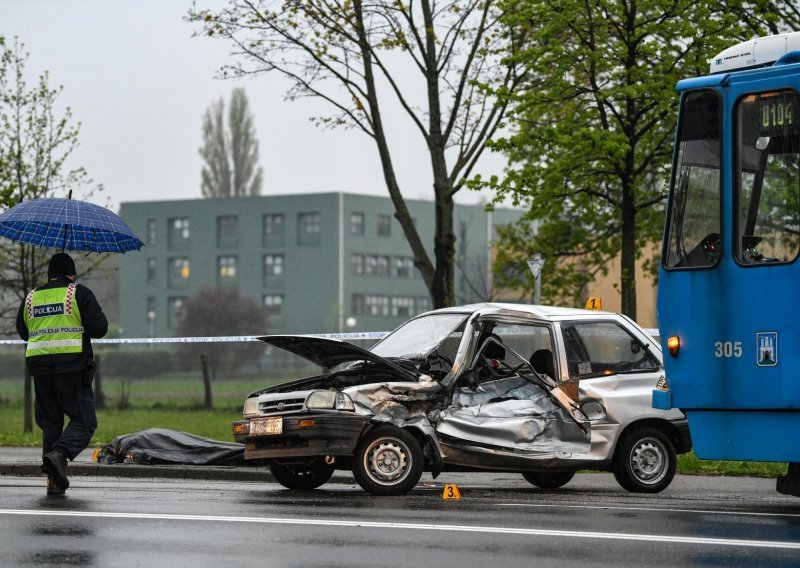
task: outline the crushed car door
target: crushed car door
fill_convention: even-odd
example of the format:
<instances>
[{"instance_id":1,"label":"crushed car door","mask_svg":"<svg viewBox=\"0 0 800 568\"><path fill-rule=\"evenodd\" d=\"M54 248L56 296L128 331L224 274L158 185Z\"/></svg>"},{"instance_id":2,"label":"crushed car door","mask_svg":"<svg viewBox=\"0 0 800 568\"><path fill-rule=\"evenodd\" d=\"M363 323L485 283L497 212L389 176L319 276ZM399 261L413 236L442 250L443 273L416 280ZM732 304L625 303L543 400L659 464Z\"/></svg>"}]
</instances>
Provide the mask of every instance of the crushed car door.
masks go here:
<instances>
[{"instance_id":1,"label":"crushed car door","mask_svg":"<svg viewBox=\"0 0 800 568\"><path fill-rule=\"evenodd\" d=\"M437 435L466 443L474 443L523 452L550 454L557 453L583 453L588 451L590 439L589 424L575 403L557 389L556 372L552 331L549 325L514 324L499 322L482 322L471 367L460 376L454 387L451 403L440 415L436 425Z\"/></svg>"}]
</instances>

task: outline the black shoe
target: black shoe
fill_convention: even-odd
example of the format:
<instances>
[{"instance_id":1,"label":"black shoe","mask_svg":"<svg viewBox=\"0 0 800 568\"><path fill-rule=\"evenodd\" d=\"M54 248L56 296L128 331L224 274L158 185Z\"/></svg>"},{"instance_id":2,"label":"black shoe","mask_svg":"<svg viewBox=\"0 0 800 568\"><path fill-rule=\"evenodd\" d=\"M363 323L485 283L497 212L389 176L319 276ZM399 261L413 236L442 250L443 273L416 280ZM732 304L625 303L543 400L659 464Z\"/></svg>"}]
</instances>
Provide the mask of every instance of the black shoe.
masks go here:
<instances>
[{"instance_id":1,"label":"black shoe","mask_svg":"<svg viewBox=\"0 0 800 568\"><path fill-rule=\"evenodd\" d=\"M56 484L65 491L69 486L69 481L67 477L67 459L59 452L54 450L44 455L43 460L45 469L47 470L48 478L52 477Z\"/></svg>"},{"instance_id":2,"label":"black shoe","mask_svg":"<svg viewBox=\"0 0 800 568\"><path fill-rule=\"evenodd\" d=\"M66 488L59 484L55 477L48 475L47 482L47 495L65 495Z\"/></svg>"}]
</instances>

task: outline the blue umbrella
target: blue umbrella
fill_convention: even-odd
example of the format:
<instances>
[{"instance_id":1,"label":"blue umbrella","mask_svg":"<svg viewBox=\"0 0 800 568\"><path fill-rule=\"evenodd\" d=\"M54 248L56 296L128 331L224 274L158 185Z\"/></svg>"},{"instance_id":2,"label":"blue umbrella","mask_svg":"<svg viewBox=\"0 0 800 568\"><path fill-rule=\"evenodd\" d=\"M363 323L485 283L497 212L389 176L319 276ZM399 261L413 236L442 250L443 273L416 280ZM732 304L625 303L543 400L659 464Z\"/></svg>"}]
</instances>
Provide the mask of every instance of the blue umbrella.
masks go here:
<instances>
[{"instance_id":1,"label":"blue umbrella","mask_svg":"<svg viewBox=\"0 0 800 568\"><path fill-rule=\"evenodd\" d=\"M91 203L63 198L41 198L22 202L0 214L0 235L13 241L26 243L47 248L59 248L63 251L123 252L141 249L144 244L122 220L112 211Z\"/></svg>"}]
</instances>

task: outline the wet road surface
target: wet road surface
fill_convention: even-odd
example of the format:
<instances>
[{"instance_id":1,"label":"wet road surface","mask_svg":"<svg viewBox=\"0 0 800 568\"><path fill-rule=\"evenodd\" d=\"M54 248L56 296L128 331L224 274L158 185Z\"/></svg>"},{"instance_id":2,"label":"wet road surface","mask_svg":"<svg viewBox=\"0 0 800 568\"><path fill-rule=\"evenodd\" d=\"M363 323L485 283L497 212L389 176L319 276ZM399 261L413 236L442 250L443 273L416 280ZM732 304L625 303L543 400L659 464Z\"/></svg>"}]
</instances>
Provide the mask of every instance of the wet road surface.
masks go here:
<instances>
[{"instance_id":1,"label":"wet road surface","mask_svg":"<svg viewBox=\"0 0 800 568\"><path fill-rule=\"evenodd\" d=\"M416 490L406 497L377 498L350 484L329 484L313 492L291 492L275 484L76 477L66 497L45 497L43 478L1 476L0 481L0 566L146 566L150 567L207 566L402 566L413 567L530 566L662 566L693 565L790 566L800 564L800 499L780 495L774 492L774 480L678 476L671 487L659 495L637 495L624 492L608 474L579 474L565 489L545 491L534 488L517 476L501 474L444 474L435 483L426 475ZM464 497L459 501L441 499L444 483L458 483Z\"/></svg>"}]
</instances>

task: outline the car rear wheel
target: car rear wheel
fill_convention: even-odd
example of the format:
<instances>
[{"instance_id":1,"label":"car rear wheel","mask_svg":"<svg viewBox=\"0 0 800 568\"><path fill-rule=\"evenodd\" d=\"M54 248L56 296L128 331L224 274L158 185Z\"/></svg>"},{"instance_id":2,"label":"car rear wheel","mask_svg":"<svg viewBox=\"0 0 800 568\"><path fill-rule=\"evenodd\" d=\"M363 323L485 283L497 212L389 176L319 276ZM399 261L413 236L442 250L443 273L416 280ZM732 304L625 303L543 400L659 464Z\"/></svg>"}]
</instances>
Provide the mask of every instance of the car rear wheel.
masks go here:
<instances>
[{"instance_id":1,"label":"car rear wheel","mask_svg":"<svg viewBox=\"0 0 800 568\"><path fill-rule=\"evenodd\" d=\"M360 442L353 460L353 474L359 485L366 491L375 495L385 496L406 494L418 483L423 471L423 454L420 445L412 434L396 427L387 425L376 427L368 432Z\"/></svg>"},{"instance_id":2,"label":"car rear wheel","mask_svg":"<svg viewBox=\"0 0 800 568\"><path fill-rule=\"evenodd\" d=\"M559 488L567 484L575 475L575 471L563 471L541 472L526 472L522 473L523 477L530 483L535 486L546 489L554 489Z\"/></svg>"},{"instance_id":3,"label":"car rear wheel","mask_svg":"<svg viewBox=\"0 0 800 568\"><path fill-rule=\"evenodd\" d=\"M328 481L332 476L334 469L333 465L330 465L321 460L314 460L316 461L304 464L281 464L273 462L268 465L271 473L277 482L288 489L301 490L311 490L319 487Z\"/></svg>"},{"instance_id":4,"label":"car rear wheel","mask_svg":"<svg viewBox=\"0 0 800 568\"><path fill-rule=\"evenodd\" d=\"M628 491L639 493L657 493L668 487L674 477L677 464L677 455L672 442L661 430L653 427L644 427L634 430L625 436L616 449L612 466L615 477L619 484Z\"/></svg>"}]
</instances>

